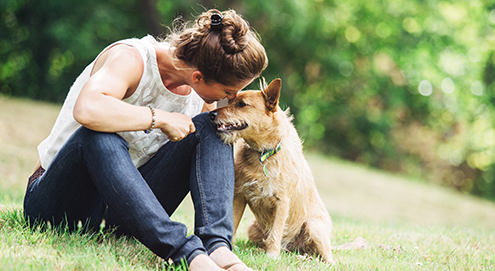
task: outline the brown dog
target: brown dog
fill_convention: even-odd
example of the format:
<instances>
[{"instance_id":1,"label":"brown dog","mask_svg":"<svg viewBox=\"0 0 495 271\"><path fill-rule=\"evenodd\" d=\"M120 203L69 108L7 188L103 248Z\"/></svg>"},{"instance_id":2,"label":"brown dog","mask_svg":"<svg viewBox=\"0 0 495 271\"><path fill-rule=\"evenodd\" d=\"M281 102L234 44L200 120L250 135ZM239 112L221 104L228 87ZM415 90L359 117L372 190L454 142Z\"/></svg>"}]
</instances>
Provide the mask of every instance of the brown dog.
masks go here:
<instances>
[{"instance_id":1,"label":"brown dog","mask_svg":"<svg viewBox=\"0 0 495 271\"><path fill-rule=\"evenodd\" d=\"M228 105L210 112L210 117L217 126L219 134L224 141L230 144L237 142L235 160L234 229L235 234L247 203L256 218L248 228L249 239L264 248L269 256L277 257L281 249L296 250L302 253L312 253L320 255L323 260L330 263L332 259L331 235L332 225L331 219L317 191L311 171L304 157L300 138L291 122L292 118L278 106L281 86L281 79L275 79L264 91L243 91Z\"/></svg>"}]
</instances>

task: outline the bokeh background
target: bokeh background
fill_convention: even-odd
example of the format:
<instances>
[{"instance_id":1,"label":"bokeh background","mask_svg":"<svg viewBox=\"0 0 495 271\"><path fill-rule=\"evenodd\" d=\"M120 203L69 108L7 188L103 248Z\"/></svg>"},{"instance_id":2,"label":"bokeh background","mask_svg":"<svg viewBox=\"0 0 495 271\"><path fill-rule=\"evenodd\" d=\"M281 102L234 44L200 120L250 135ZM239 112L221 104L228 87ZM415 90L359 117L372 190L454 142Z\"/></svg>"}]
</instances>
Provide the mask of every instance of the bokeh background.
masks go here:
<instances>
[{"instance_id":1,"label":"bokeh background","mask_svg":"<svg viewBox=\"0 0 495 271\"><path fill-rule=\"evenodd\" d=\"M278 77L283 79L281 106L289 109L295 116L295 122L306 149L431 182L495 201L495 3L491 0L466 0L450 1L428 0L270 0L167 1L163 0L43 0L1 0L0 8L0 96L12 96L61 103L78 74L109 44L120 39L167 33L167 29L178 16L189 21L207 8L234 9L248 20L261 37L271 62L263 75L268 81Z\"/></svg>"}]
</instances>

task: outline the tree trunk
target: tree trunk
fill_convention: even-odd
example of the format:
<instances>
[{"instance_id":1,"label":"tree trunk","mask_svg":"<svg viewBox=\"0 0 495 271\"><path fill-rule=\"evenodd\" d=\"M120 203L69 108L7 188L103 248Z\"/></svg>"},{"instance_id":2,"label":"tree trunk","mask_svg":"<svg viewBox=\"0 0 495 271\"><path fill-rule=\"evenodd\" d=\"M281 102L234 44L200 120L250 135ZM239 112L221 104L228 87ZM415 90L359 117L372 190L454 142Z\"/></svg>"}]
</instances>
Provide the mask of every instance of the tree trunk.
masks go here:
<instances>
[{"instance_id":1,"label":"tree trunk","mask_svg":"<svg viewBox=\"0 0 495 271\"><path fill-rule=\"evenodd\" d=\"M148 33L154 36L158 36L162 34L163 32L163 28L160 22L158 13L156 7L156 0L141 0L141 3L140 3L144 19Z\"/></svg>"}]
</instances>

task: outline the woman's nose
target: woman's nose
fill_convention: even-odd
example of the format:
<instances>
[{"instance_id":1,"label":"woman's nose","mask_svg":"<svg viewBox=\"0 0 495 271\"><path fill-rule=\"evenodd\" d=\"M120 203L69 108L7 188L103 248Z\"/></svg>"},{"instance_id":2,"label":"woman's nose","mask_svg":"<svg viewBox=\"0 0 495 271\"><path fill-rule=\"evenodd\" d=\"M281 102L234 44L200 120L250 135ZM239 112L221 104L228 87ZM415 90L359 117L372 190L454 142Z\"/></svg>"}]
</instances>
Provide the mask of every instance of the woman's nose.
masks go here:
<instances>
[{"instance_id":1,"label":"woman's nose","mask_svg":"<svg viewBox=\"0 0 495 271\"><path fill-rule=\"evenodd\" d=\"M226 96L229 101L230 101L236 98L237 94L237 92L233 93L232 93Z\"/></svg>"}]
</instances>

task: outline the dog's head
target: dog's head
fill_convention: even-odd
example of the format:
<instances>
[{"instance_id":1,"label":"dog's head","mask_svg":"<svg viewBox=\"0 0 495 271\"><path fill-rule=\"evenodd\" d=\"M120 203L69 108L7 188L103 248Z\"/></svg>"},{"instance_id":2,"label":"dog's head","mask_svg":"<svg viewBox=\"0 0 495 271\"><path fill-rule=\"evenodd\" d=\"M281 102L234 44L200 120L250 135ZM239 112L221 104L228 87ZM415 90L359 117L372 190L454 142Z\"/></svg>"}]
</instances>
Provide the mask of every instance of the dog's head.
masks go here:
<instances>
[{"instance_id":1,"label":"dog's head","mask_svg":"<svg viewBox=\"0 0 495 271\"><path fill-rule=\"evenodd\" d=\"M275 113L281 111L278 105L280 95L281 83L281 79L276 79L267 87L261 91L254 91L252 90L239 92L236 98L230 101L228 105L209 112L211 121L216 124L218 133L224 142L232 144L242 137L249 145L255 144L260 140L268 141L266 137L275 136L270 134L276 126L276 120Z\"/></svg>"}]
</instances>

